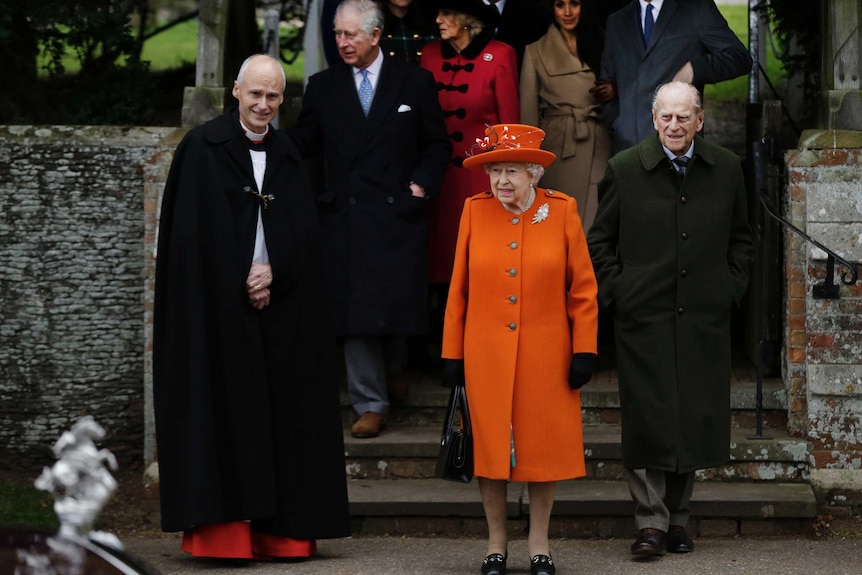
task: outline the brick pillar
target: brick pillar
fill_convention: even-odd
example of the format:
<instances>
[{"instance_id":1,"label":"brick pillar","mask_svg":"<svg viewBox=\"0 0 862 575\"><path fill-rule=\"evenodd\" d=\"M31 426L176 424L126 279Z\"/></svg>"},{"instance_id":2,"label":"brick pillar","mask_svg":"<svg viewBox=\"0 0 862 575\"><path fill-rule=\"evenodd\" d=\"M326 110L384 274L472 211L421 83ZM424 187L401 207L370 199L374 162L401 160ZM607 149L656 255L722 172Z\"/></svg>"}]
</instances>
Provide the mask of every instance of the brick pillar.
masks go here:
<instances>
[{"instance_id":1,"label":"brick pillar","mask_svg":"<svg viewBox=\"0 0 862 575\"><path fill-rule=\"evenodd\" d=\"M786 267L785 282L786 311L785 316L784 373L790 395L788 428L792 434L806 437L811 444L810 462L812 483L824 503L838 509L862 508L862 338L862 280L851 286L840 284L840 275L848 270L836 262L834 281L840 285L839 299L814 299L812 287L823 282L826 275L826 253L789 230L785 234ZM787 219L810 236L852 263L862 262L862 137L862 131L806 131L800 141L800 148L788 154L789 192L785 208Z\"/></svg>"}]
</instances>

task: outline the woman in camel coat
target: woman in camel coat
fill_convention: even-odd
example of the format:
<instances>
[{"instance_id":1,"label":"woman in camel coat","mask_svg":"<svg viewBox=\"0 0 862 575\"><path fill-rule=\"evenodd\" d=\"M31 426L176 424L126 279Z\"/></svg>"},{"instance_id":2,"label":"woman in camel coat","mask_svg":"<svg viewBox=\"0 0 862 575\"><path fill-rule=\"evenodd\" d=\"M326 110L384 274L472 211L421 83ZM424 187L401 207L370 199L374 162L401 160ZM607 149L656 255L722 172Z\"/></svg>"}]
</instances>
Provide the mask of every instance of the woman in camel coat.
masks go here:
<instances>
[{"instance_id":1,"label":"woman in camel coat","mask_svg":"<svg viewBox=\"0 0 862 575\"><path fill-rule=\"evenodd\" d=\"M491 189L466 199L461 219L454 266L445 316L443 346L444 380L451 385L464 376L474 436L475 466L489 529L488 553L481 572L485 574L504 573L507 558L506 481L528 482L531 505L529 544L532 574L554 574L547 538L556 482L585 475L579 388L590 379L597 345L597 287L575 199L558 191L535 188L545 167L552 163L555 155L539 148L545 132L532 126L509 124L489 127L473 155L464 161L465 168L483 170L489 175Z\"/></svg>"},{"instance_id":2,"label":"woman in camel coat","mask_svg":"<svg viewBox=\"0 0 862 575\"><path fill-rule=\"evenodd\" d=\"M598 204L597 186L605 172L611 152L610 138L603 124L601 108L591 92L595 85L602 51L601 29L595 15L595 0L553 0L554 21L544 36L527 47L520 74L520 122L538 126L547 133L541 147L556 154L558 160L545 171L541 186L560 189L577 200L580 217L586 233L594 220Z\"/></svg>"}]
</instances>

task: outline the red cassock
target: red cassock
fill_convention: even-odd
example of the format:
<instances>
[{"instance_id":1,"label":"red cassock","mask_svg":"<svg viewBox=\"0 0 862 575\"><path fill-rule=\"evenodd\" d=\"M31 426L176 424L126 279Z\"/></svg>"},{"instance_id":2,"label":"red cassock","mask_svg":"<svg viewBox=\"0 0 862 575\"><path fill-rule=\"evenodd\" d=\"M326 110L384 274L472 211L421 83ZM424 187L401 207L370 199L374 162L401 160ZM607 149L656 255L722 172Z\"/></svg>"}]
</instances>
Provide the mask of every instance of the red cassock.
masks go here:
<instances>
[{"instance_id":1,"label":"red cassock","mask_svg":"<svg viewBox=\"0 0 862 575\"><path fill-rule=\"evenodd\" d=\"M509 45L492 39L483 33L473 39L469 45L459 53L446 41L437 41L427 44L423 50L420 65L433 73L437 85L439 101L444 114L448 134L453 145L452 156L438 200L429 206L429 282L434 283L448 283L451 277L460 218L466 198L488 189L489 180L485 172L467 170L461 165L478 138L484 136L485 126L503 123L518 123L520 113L517 62L515 51Z\"/></svg>"},{"instance_id":2,"label":"red cassock","mask_svg":"<svg viewBox=\"0 0 862 575\"><path fill-rule=\"evenodd\" d=\"M242 521L234 521L208 525L196 526L184 532L181 546L183 551L197 557L267 560L277 558L305 558L313 556L317 550L315 539L299 539L252 531L250 522Z\"/></svg>"}]
</instances>

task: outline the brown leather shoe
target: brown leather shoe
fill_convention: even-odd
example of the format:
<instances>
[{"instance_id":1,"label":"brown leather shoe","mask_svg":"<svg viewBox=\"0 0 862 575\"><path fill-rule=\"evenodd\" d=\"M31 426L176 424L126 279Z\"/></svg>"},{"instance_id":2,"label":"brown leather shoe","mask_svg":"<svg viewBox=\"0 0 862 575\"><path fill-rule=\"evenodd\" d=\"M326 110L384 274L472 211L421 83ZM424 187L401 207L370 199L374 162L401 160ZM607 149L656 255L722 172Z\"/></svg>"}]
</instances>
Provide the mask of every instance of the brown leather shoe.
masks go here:
<instances>
[{"instance_id":1,"label":"brown leather shoe","mask_svg":"<svg viewBox=\"0 0 862 575\"><path fill-rule=\"evenodd\" d=\"M692 551L694 546L692 539L688 534L684 526L678 525L670 525L667 535L666 547L668 552L673 553L688 553Z\"/></svg>"},{"instance_id":2,"label":"brown leather shoe","mask_svg":"<svg viewBox=\"0 0 862 575\"><path fill-rule=\"evenodd\" d=\"M633 555L642 557L657 556L662 554L665 549L665 532L657 529L649 528L645 528L637 531L637 538L631 546L631 551Z\"/></svg>"},{"instance_id":3,"label":"brown leather shoe","mask_svg":"<svg viewBox=\"0 0 862 575\"><path fill-rule=\"evenodd\" d=\"M381 430L385 428L386 420L386 415L368 411L364 413L353 425L351 429L351 436L358 438L373 438L378 436Z\"/></svg>"}]
</instances>

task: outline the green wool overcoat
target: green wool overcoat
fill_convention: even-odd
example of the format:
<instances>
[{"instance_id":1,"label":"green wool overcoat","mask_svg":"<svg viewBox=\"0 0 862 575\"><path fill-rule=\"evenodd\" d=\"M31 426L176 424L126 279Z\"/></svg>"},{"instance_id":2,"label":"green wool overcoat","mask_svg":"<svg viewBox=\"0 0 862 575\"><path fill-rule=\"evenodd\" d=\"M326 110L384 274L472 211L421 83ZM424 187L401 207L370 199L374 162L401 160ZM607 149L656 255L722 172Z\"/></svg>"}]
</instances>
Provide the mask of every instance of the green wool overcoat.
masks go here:
<instances>
[{"instance_id":1,"label":"green wool overcoat","mask_svg":"<svg viewBox=\"0 0 862 575\"><path fill-rule=\"evenodd\" d=\"M621 152L610 160L608 170L599 186L600 206L587 240L598 280L600 304L613 313L621 403L623 465L629 469L648 468L682 473L723 464L729 460L731 352L730 329L732 307L739 304L746 291L754 246L747 215L746 191L739 157L696 136L693 155L684 180L679 177L663 150L657 133L635 146Z\"/></svg>"}]
</instances>

